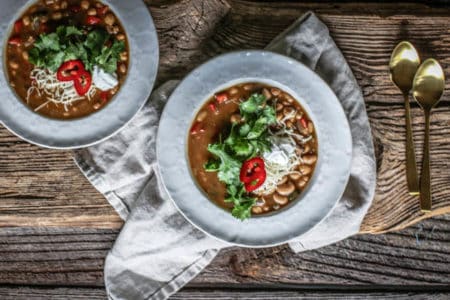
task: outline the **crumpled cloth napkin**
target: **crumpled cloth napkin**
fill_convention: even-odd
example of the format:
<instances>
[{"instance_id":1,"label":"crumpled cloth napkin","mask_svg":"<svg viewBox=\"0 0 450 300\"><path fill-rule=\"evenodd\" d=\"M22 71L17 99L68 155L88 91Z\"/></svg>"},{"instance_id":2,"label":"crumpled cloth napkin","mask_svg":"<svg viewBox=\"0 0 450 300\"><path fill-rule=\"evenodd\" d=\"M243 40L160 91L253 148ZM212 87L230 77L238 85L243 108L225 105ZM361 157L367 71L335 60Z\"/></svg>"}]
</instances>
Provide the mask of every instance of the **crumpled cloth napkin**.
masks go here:
<instances>
[{"instance_id":1,"label":"crumpled cloth napkin","mask_svg":"<svg viewBox=\"0 0 450 300\"><path fill-rule=\"evenodd\" d=\"M178 82L169 81L154 92L147 104L130 123L117 135L95 146L74 152L75 161L89 180L107 199L126 222L105 262L105 283L109 299L166 299L192 279L211 262L220 249L230 245L207 236L195 228L179 214L164 190L155 159L155 144L159 117L165 103ZM344 194L330 215L316 227L288 245L297 252L320 247L343 239L357 233L374 196L376 171L372 138L362 94L346 61L330 36L327 28L311 11L298 20L270 44L266 49L290 56L302 62L318 73L332 88L340 100L349 120L353 139L353 159L350 179Z\"/></svg>"}]
</instances>

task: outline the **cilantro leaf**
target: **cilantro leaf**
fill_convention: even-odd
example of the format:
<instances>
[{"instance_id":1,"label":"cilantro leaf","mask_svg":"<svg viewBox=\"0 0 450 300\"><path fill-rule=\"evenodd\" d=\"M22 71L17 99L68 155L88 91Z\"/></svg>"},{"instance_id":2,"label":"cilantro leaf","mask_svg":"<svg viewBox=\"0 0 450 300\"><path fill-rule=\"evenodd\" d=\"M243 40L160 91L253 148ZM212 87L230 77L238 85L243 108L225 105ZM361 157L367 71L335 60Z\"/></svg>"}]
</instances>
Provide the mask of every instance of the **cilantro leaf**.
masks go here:
<instances>
[{"instance_id":1,"label":"cilantro leaf","mask_svg":"<svg viewBox=\"0 0 450 300\"><path fill-rule=\"evenodd\" d=\"M85 35L81 29L74 26L59 26L54 33L46 34L41 34L35 43L33 48L29 52L30 62L39 67L47 68L54 72L58 69L63 62L70 60L80 59L87 70L92 71L96 64L107 73L114 73L117 69L117 64L121 54L125 49L125 42L115 40L110 43L113 38L106 30L98 28L92 30Z\"/></svg>"},{"instance_id":2,"label":"cilantro leaf","mask_svg":"<svg viewBox=\"0 0 450 300\"><path fill-rule=\"evenodd\" d=\"M232 215L241 220L245 220L251 216L251 210L257 200L245 191L244 185L239 180L241 166L243 162L253 157L260 156L266 152L270 151L271 145L269 138L268 127L277 123L275 109L271 106L265 105L266 101L265 97L261 94L254 93L247 100L241 103L239 109L242 117L242 122L232 124L227 136L223 142L221 138L217 143L208 145L208 151L218 158L211 160L204 165L205 170L209 172L217 172L218 179L227 185L227 196L225 201L233 204Z\"/></svg>"}]
</instances>

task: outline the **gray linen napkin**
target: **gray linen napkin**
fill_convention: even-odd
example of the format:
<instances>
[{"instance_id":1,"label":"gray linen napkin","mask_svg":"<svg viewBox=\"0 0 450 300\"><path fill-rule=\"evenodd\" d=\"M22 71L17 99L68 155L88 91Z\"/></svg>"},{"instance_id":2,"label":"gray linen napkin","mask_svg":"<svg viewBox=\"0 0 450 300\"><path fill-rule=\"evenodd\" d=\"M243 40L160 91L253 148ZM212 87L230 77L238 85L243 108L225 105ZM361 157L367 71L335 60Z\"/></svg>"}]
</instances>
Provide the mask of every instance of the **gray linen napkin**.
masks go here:
<instances>
[{"instance_id":1,"label":"gray linen napkin","mask_svg":"<svg viewBox=\"0 0 450 300\"><path fill-rule=\"evenodd\" d=\"M193 227L179 214L164 190L155 160L155 144L159 115L166 101L178 82L171 80L155 91L146 105L125 129L110 139L98 145L75 152L75 159L81 170L92 183L108 200L126 222L113 248L107 256L105 264L105 285L110 299L166 299L197 275L213 259L220 249L229 245L207 236ZM313 13L307 13L271 43L267 49L296 58L321 75L328 83L341 101L350 123L353 139L353 160L350 180L342 198L328 217L312 230L289 244L295 252L321 247L356 234L373 198L375 186L375 161L370 129L361 92L344 58L329 35L327 28Z\"/></svg>"}]
</instances>

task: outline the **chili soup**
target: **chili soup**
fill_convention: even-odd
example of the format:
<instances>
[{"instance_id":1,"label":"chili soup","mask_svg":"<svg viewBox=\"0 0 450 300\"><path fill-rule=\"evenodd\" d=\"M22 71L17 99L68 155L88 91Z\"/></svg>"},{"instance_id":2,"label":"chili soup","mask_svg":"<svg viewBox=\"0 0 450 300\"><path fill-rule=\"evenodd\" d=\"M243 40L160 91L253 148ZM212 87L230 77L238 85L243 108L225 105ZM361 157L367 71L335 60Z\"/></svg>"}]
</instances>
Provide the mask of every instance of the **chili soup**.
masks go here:
<instances>
[{"instance_id":1,"label":"chili soup","mask_svg":"<svg viewBox=\"0 0 450 300\"><path fill-rule=\"evenodd\" d=\"M262 215L279 210L298 198L299 194L304 191L312 177L318 157L318 143L314 125L307 113L291 95L276 87L254 82L235 85L216 94L204 104L197 114L190 129L188 140L188 154L191 171L199 186L213 202L232 213L236 217L242 220L255 215Z\"/></svg>"},{"instance_id":2,"label":"chili soup","mask_svg":"<svg viewBox=\"0 0 450 300\"><path fill-rule=\"evenodd\" d=\"M127 75L129 50L126 33L118 18L107 5L95 0L40 0L30 6L20 18L15 22L6 46L5 56L9 82L19 98L34 111L44 116L56 119L73 119L87 116L101 109L108 104L124 82Z\"/></svg>"}]
</instances>

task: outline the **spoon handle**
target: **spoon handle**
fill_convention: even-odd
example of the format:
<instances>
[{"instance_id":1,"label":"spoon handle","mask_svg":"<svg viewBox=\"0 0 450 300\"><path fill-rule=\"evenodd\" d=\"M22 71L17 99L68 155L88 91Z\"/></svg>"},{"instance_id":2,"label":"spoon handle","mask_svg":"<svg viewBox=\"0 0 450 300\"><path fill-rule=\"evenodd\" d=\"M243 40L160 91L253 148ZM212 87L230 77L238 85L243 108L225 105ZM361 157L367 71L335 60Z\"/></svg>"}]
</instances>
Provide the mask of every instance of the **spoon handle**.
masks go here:
<instances>
[{"instance_id":1,"label":"spoon handle","mask_svg":"<svg viewBox=\"0 0 450 300\"><path fill-rule=\"evenodd\" d=\"M406 118L405 116L406 126L406 170L408 190L410 195L419 195L419 183L416 162L416 158L415 154L413 137L412 132L411 121L410 108L409 95L405 93L404 97L405 103L405 110Z\"/></svg>"},{"instance_id":2,"label":"spoon handle","mask_svg":"<svg viewBox=\"0 0 450 300\"><path fill-rule=\"evenodd\" d=\"M427 212L431 211L431 206L432 202L431 195L431 189L430 166L430 161L429 144L430 122L430 111L425 109L425 131L424 150L423 163L422 168L422 172L420 184L421 198L420 204L422 212Z\"/></svg>"}]
</instances>

